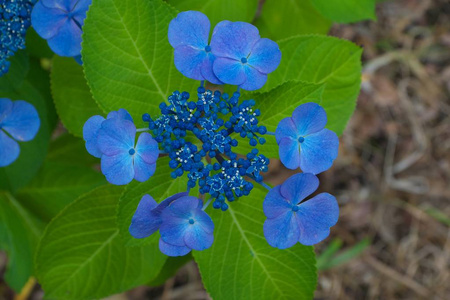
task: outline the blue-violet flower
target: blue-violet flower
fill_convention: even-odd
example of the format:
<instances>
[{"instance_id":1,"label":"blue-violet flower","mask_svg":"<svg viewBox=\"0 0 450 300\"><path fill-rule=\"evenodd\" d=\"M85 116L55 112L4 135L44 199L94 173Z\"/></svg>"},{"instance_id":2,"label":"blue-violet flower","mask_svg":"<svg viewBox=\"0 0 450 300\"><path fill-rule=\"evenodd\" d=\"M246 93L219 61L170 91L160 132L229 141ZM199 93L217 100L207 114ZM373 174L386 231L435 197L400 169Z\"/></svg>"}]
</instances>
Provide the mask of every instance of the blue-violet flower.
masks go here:
<instances>
[{"instance_id":1,"label":"blue-violet flower","mask_svg":"<svg viewBox=\"0 0 450 300\"><path fill-rule=\"evenodd\" d=\"M271 189L267 195L263 203L263 207L264 213L268 219L264 222L264 234L269 244L274 247L282 249L291 247L298 242L304 245L313 245L325 239L330 234L330 228L336 224L339 214L339 208L335 197L327 193L321 193L308 200L303 200L315 191L319 185L319 181L315 175L308 173L302 173L293 175L282 184Z\"/></svg>"},{"instance_id":2,"label":"blue-violet flower","mask_svg":"<svg viewBox=\"0 0 450 300\"><path fill-rule=\"evenodd\" d=\"M303 172L317 174L329 169L332 165L338 154L339 140L336 134L332 131L324 128L327 122L326 112L322 107L315 103L307 103L301 105L295 109L291 117L284 118L279 123L275 132L277 144L279 145L279 156L282 163L289 169L295 169L300 167Z\"/></svg>"},{"instance_id":3,"label":"blue-violet flower","mask_svg":"<svg viewBox=\"0 0 450 300\"><path fill-rule=\"evenodd\" d=\"M92 0L40 0L34 7L32 12L31 19L33 27L42 38L46 39L50 48L57 54L61 56L75 57L78 62L81 50L82 34L82 28L87 12Z\"/></svg>"},{"instance_id":4,"label":"blue-violet flower","mask_svg":"<svg viewBox=\"0 0 450 300\"><path fill-rule=\"evenodd\" d=\"M21 100L15 101L11 101L10 99L0 98L0 167L4 167L14 162L18 157L20 153L20 149L19 144L15 141L25 142L34 139L40 127L40 121L38 113L33 105L27 102Z\"/></svg>"}]
</instances>

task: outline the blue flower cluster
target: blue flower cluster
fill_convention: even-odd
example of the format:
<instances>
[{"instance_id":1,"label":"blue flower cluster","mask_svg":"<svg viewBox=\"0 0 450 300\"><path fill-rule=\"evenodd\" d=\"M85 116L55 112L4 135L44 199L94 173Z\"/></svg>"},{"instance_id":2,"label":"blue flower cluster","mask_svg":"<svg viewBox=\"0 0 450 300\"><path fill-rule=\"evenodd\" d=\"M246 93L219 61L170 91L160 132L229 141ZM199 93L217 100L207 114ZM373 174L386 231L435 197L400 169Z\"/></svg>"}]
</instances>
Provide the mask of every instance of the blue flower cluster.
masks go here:
<instances>
[{"instance_id":1,"label":"blue flower cluster","mask_svg":"<svg viewBox=\"0 0 450 300\"><path fill-rule=\"evenodd\" d=\"M37 0L18 0L12 1L4 0L0 0L0 76L8 72L10 64L9 57L13 56L17 50L25 48L25 38L26 32L31 23L30 18L32 8L36 1Z\"/></svg>"},{"instance_id":2,"label":"blue flower cluster","mask_svg":"<svg viewBox=\"0 0 450 300\"><path fill-rule=\"evenodd\" d=\"M0 167L4 167L13 163L18 157L20 153L20 147L17 141L22 142L33 140L39 130L40 124L39 116L34 106L22 100L12 101L10 99L0 98Z\"/></svg>"},{"instance_id":3,"label":"blue flower cluster","mask_svg":"<svg viewBox=\"0 0 450 300\"><path fill-rule=\"evenodd\" d=\"M275 132L268 132L265 126L259 124L260 113L255 101L241 99L240 89L254 90L263 86L269 73L276 69L281 59L281 53L276 43L260 37L258 31L253 25L241 22L222 21L216 26L208 43L210 24L208 18L200 12L181 12L169 25L169 42L174 48L175 65L181 73L190 78L202 81L193 100L188 92L175 91L168 97L168 101L160 104L160 115L143 114L142 118L149 126L137 130L129 113L123 109L109 114L106 119L101 116L94 116L87 121L84 127L84 137L88 152L101 159L101 168L109 182L115 184L126 184L133 180L145 181L154 174L158 156L168 156L172 178L186 177L187 181L186 191L172 196L158 204L150 195L145 195L138 206L129 229L131 235L136 238L145 238L159 230L161 237L159 245L162 252L171 256L185 255L192 250L205 250L213 244L214 223L205 211L211 202L214 208L226 211L231 203L241 197L249 195L256 183L270 189L262 205L267 219L264 225L264 234L269 244L280 249L288 248L299 242L305 245L311 245L319 242L328 236L330 229L337 221L339 210L336 200L331 194L323 193L308 200L304 199L317 189L319 182L315 175L330 168L337 156L339 141L335 133L325 128L327 121L326 111L319 104L309 103L301 105L294 110L292 116L281 120ZM262 174L268 170L270 160L258 151L257 147L266 143L266 138L275 139L278 145L281 162L290 169L300 169L304 172L292 176L282 184L273 188L264 183ZM230 84L238 86L237 91L231 94L205 88L204 80L217 84ZM236 149L239 143L248 143L252 150L245 155L238 155ZM199 193L209 199L205 204L197 197L189 196L189 191L198 186Z\"/></svg>"},{"instance_id":4,"label":"blue flower cluster","mask_svg":"<svg viewBox=\"0 0 450 300\"><path fill-rule=\"evenodd\" d=\"M50 48L57 54L61 56L73 57L81 64L81 56L82 28L87 12L92 0L41 0L34 6L31 17L32 26L42 38L46 39Z\"/></svg>"}]
</instances>

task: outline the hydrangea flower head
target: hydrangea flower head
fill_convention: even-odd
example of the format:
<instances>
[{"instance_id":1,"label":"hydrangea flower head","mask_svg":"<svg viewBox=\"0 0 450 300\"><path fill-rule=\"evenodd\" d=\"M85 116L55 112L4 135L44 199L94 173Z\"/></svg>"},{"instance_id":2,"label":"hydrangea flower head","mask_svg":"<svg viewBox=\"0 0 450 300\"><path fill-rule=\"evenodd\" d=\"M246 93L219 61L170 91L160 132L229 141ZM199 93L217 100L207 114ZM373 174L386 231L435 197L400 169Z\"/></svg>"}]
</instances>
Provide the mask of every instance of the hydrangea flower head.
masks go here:
<instances>
[{"instance_id":1,"label":"hydrangea flower head","mask_svg":"<svg viewBox=\"0 0 450 300\"><path fill-rule=\"evenodd\" d=\"M6 1L2 0L0 3L0 76L8 72L10 64L8 60L17 50L25 48L25 38L26 32L30 25L30 17L32 8L36 1L37 0L24 0Z\"/></svg>"},{"instance_id":2,"label":"hydrangea flower head","mask_svg":"<svg viewBox=\"0 0 450 300\"><path fill-rule=\"evenodd\" d=\"M299 242L304 245L313 245L325 239L330 234L330 228L336 224L339 214L339 209L335 197L327 193L321 193L310 199L305 201L304 199L315 191L319 185L319 181L315 175L308 173L301 173L292 176L282 184L271 189L267 195L263 203L263 209L267 219L264 224L264 234L269 244L274 247L282 249L289 248Z\"/></svg>"},{"instance_id":3,"label":"hydrangea flower head","mask_svg":"<svg viewBox=\"0 0 450 300\"><path fill-rule=\"evenodd\" d=\"M326 111L316 103L307 103L301 105L295 109L291 117L284 118L278 125L275 134L277 143L279 146L279 156L282 163L289 169L295 169L300 167L303 172L317 174L326 170L331 167L338 154L339 139L334 132L325 128L327 121Z\"/></svg>"},{"instance_id":4,"label":"hydrangea flower head","mask_svg":"<svg viewBox=\"0 0 450 300\"><path fill-rule=\"evenodd\" d=\"M275 70L278 66L281 60L281 52L277 44L273 41L269 39L260 37L258 29L251 24L243 22L238 22L222 21L216 25L211 41L211 50L216 58L214 62L213 69L216 76L224 83L240 86L243 90L255 90L261 88L267 80L267 75Z\"/></svg>"},{"instance_id":5,"label":"hydrangea flower head","mask_svg":"<svg viewBox=\"0 0 450 300\"><path fill-rule=\"evenodd\" d=\"M223 83L213 74L212 67L215 58L211 51L211 48L208 42L210 29L210 22L206 15L197 11L187 11L179 13L170 23L168 35L170 43L174 49L174 61L177 68L183 75L189 78L197 80L206 80L215 84L219 84Z\"/></svg>"},{"instance_id":6,"label":"hydrangea flower head","mask_svg":"<svg viewBox=\"0 0 450 300\"><path fill-rule=\"evenodd\" d=\"M136 143L136 127L132 121L131 117L126 110L121 110L109 114L106 120L99 116L91 117L85 124L83 132L87 150L93 155L101 158L101 166L102 172L110 183L117 185L122 185L130 183L133 178L141 182L148 180L154 174L156 167L156 161L159 155L159 151L158 144L149 133L145 132L140 134Z\"/></svg>"},{"instance_id":7,"label":"hydrangea flower head","mask_svg":"<svg viewBox=\"0 0 450 300\"><path fill-rule=\"evenodd\" d=\"M40 126L40 121L39 116L34 106L22 100L12 101L10 99L0 98L0 168L8 165L15 161L18 157L20 152L20 148L17 141L24 142L32 140L36 135Z\"/></svg>"},{"instance_id":8,"label":"hydrangea flower head","mask_svg":"<svg viewBox=\"0 0 450 300\"><path fill-rule=\"evenodd\" d=\"M42 38L46 39L50 48L57 54L61 56L72 57L78 57L81 51L82 33L82 28L87 12L92 0L41 0L34 6L31 17L32 26Z\"/></svg>"},{"instance_id":9,"label":"hydrangea flower head","mask_svg":"<svg viewBox=\"0 0 450 300\"><path fill-rule=\"evenodd\" d=\"M214 228L214 223L207 213L202 210L203 202L198 198L190 196L185 196L174 201L166 208L162 212L161 217L163 221L160 228L161 238L159 244L161 252L170 256L180 256L185 255L192 250L204 250L212 246L214 238L213 234Z\"/></svg>"},{"instance_id":10,"label":"hydrangea flower head","mask_svg":"<svg viewBox=\"0 0 450 300\"><path fill-rule=\"evenodd\" d=\"M162 223L161 212L167 207L174 201L189 194L186 192L181 192L183 193L178 193L166 199L159 204L149 195L144 195L141 200L134 215L133 216L129 231L132 236L139 239L148 237L157 231L160 227Z\"/></svg>"}]
</instances>

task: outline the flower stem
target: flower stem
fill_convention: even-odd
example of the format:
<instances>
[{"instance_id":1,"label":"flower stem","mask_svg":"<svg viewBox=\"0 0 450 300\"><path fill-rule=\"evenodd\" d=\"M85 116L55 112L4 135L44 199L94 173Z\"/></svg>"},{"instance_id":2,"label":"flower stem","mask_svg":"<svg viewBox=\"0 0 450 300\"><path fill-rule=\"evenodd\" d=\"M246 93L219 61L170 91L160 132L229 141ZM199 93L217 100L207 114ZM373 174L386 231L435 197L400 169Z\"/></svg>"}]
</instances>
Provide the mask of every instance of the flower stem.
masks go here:
<instances>
[{"instance_id":1,"label":"flower stem","mask_svg":"<svg viewBox=\"0 0 450 300\"><path fill-rule=\"evenodd\" d=\"M270 191L272 188L268 185L263 182L257 182L268 190Z\"/></svg>"},{"instance_id":2,"label":"flower stem","mask_svg":"<svg viewBox=\"0 0 450 300\"><path fill-rule=\"evenodd\" d=\"M135 131L137 132L143 132L148 131L151 129L147 128L140 128Z\"/></svg>"},{"instance_id":3,"label":"flower stem","mask_svg":"<svg viewBox=\"0 0 450 300\"><path fill-rule=\"evenodd\" d=\"M203 211L207 208L213 199L213 197L211 197L204 205L202 208Z\"/></svg>"},{"instance_id":4,"label":"flower stem","mask_svg":"<svg viewBox=\"0 0 450 300\"><path fill-rule=\"evenodd\" d=\"M275 133L273 132L268 131L264 134L271 135L275 136Z\"/></svg>"}]
</instances>

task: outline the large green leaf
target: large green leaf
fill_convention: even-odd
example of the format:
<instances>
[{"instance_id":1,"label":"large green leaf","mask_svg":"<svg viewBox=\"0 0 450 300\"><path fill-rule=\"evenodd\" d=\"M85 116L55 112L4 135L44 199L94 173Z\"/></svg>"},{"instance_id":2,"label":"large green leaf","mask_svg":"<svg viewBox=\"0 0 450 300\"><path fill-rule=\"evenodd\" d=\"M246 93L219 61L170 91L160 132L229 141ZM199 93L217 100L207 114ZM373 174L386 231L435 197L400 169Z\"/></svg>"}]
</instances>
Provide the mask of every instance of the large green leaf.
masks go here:
<instances>
[{"instance_id":1,"label":"large green leaf","mask_svg":"<svg viewBox=\"0 0 450 300\"><path fill-rule=\"evenodd\" d=\"M256 102L255 108L260 109L261 115L258 117L259 125L264 125L269 132L275 132L278 123L284 118L291 116L295 108L304 103L311 102L322 104L322 95L324 88L324 84L313 84L309 83L292 81L285 83L274 89L264 93L245 94L245 98L253 98ZM261 153L270 158L278 157L278 147L274 135L265 135L266 143L257 147ZM238 139L239 144L234 150L238 153L246 155L254 148L249 145L249 140L240 138L239 134L235 134L234 138ZM324 107L329 115L333 113L332 108ZM333 129L333 126L328 127ZM333 125L329 123L328 125Z\"/></svg>"},{"instance_id":2,"label":"large green leaf","mask_svg":"<svg viewBox=\"0 0 450 300\"><path fill-rule=\"evenodd\" d=\"M92 168L92 163L91 156L84 149L84 142L76 138L69 139L62 137L51 143L49 153L43 166L39 172L27 186L18 191L17 196L26 207L35 214L44 220L48 221L53 217L68 204L83 194L88 192L99 185L106 184L106 180L102 174ZM64 161L58 158L65 154L68 160ZM74 146L81 144L82 150ZM63 139L68 145L60 144Z\"/></svg>"},{"instance_id":3,"label":"large green leaf","mask_svg":"<svg viewBox=\"0 0 450 300\"><path fill-rule=\"evenodd\" d=\"M36 136L32 141L20 143L20 154L17 160L7 167L0 168L0 189L8 189L13 191L25 185L31 180L38 170L44 160L48 147L50 136L55 120L54 112L50 105L51 101L45 85L49 86L48 75L37 63L30 64L28 56L23 50L17 54L13 59L9 73L5 76L0 78L0 98L8 98L12 100L24 100L34 105L38 112L41 122L40 129Z\"/></svg>"},{"instance_id":4,"label":"large green leaf","mask_svg":"<svg viewBox=\"0 0 450 300\"><path fill-rule=\"evenodd\" d=\"M84 25L83 44L82 52L86 77L94 98L105 112L126 108L137 122L141 119L142 113L160 114L158 107L174 90L184 90L192 92L199 83L185 77L175 68L173 60L173 50L168 41L167 33L170 20L176 15L176 11L167 4L159 0L138 0L134 1L112 0L94 0Z\"/></svg>"},{"instance_id":5,"label":"large green leaf","mask_svg":"<svg viewBox=\"0 0 450 300\"><path fill-rule=\"evenodd\" d=\"M140 183L135 181L131 183L127 186L125 191L120 199L118 211L118 223L122 237L126 243L127 246L138 246L147 244L158 240L159 236L156 234L143 239L136 239L131 236L128 230L131 223L131 220L141 199L145 194L149 194L158 202L160 202L166 198L180 192L187 191L187 180L186 176L174 179L170 175L173 170L168 166L169 160L166 156L165 158L158 158L156 172L148 181Z\"/></svg>"},{"instance_id":6,"label":"large green leaf","mask_svg":"<svg viewBox=\"0 0 450 300\"><path fill-rule=\"evenodd\" d=\"M145 284L158 274L165 261L166 257L160 253L157 244L151 244L143 247L127 248L120 237L116 224L116 208L118 199L123 191L123 187L111 186L103 186L81 197L64 209L57 217L52 220L46 229L38 247L36 258L36 271L38 279L49 299L85 299L100 298L127 290L139 285Z\"/></svg>"},{"instance_id":7,"label":"large green leaf","mask_svg":"<svg viewBox=\"0 0 450 300\"><path fill-rule=\"evenodd\" d=\"M261 36L269 38L276 39L276 40L300 34L327 34L332 22L325 18L314 8L309 0L292 0L288 1L266 0L262 8L261 16L256 20L255 24L260 30Z\"/></svg>"},{"instance_id":8,"label":"large green leaf","mask_svg":"<svg viewBox=\"0 0 450 300\"><path fill-rule=\"evenodd\" d=\"M311 0L313 4L316 8L322 15L335 22L342 23L349 23L369 19L376 20L375 9L376 0L340 0L336 1L324 0Z\"/></svg>"},{"instance_id":9,"label":"large green leaf","mask_svg":"<svg viewBox=\"0 0 450 300\"><path fill-rule=\"evenodd\" d=\"M319 36L301 36L289 38L278 42L282 53L282 59L280 65L276 71L269 75L268 81L263 90L267 91L286 81L297 80L318 84L325 84L321 105L327 108L329 127L339 135L342 133L348 120L353 112L360 89L361 75L361 63L360 58L362 51L359 47L348 41L338 39L333 37ZM274 102L280 101L278 98L274 98Z\"/></svg>"},{"instance_id":10,"label":"large green leaf","mask_svg":"<svg viewBox=\"0 0 450 300\"><path fill-rule=\"evenodd\" d=\"M33 274L33 262L34 252L43 228L43 224L23 209L23 208L12 195L6 192L0 192L0 250L6 250L8 257L8 267L4 277L9 286L13 288L18 293Z\"/></svg>"},{"instance_id":11,"label":"large green leaf","mask_svg":"<svg viewBox=\"0 0 450 300\"><path fill-rule=\"evenodd\" d=\"M176 7L180 11L196 10L205 13L211 21L211 31L218 22L223 20L251 22L255 16L258 6L259 0L184 0L167 0L168 3Z\"/></svg>"},{"instance_id":12,"label":"large green leaf","mask_svg":"<svg viewBox=\"0 0 450 300\"><path fill-rule=\"evenodd\" d=\"M93 99L83 73L82 67L72 58L55 56L53 60L53 65L51 77L51 84L54 102L59 116L66 129L76 136L83 137L83 124L92 116L102 114L97 104Z\"/></svg>"},{"instance_id":13,"label":"large green leaf","mask_svg":"<svg viewBox=\"0 0 450 300\"><path fill-rule=\"evenodd\" d=\"M147 283L147 285L152 286L158 286L162 285L169 279L174 276L175 276L179 269L185 265L193 259L192 255L189 253L188 255L177 257L168 257L164 265L161 270L161 271L154 279Z\"/></svg>"},{"instance_id":14,"label":"large green leaf","mask_svg":"<svg viewBox=\"0 0 450 300\"><path fill-rule=\"evenodd\" d=\"M199 267L205 287L213 299L219 300L224 299L312 299L317 281L317 274L315 264L315 255L311 246L303 246L299 244L289 249L281 250L271 247L264 238L263 231L263 225L265 217L262 210L262 202L267 192L258 186L252 190L251 196L242 198L230 205L228 211L224 212L210 208L208 212L214 221L215 225L215 240L212 248L202 251L193 251L194 257Z\"/></svg>"}]
</instances>

